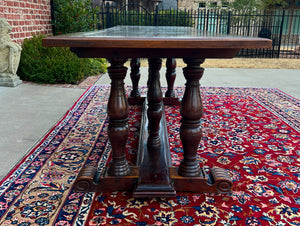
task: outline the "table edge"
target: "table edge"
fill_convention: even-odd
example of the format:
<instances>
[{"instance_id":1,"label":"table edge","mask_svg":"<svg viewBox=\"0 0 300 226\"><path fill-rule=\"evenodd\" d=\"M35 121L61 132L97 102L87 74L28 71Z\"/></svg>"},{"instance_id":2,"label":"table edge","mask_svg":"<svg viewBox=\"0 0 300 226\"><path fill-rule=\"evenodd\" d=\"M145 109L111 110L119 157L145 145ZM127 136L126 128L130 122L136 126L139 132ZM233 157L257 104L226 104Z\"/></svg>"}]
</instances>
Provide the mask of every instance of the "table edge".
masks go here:
<instances>
[{"instance_id":1,"label":"table edge","mask_svg":"<svg viewBox=\"0 0 300 226\"><path fill-rule=\"evenodd\" d=\"M265 48L267 49L272 47L272 40L264 38L257 38L229 37L216 37L186 38L134 38L132 37L124 39L124 37L79 37L57 36L50 36L52 37L45 37L42 41L43 46L50 47L82 47L109 48L142 49L148 48L150 49L155 48L170 49L174 48L185 49L195 49L218 48L248 48L250 49Z\"/></svg>"}]
</instances>

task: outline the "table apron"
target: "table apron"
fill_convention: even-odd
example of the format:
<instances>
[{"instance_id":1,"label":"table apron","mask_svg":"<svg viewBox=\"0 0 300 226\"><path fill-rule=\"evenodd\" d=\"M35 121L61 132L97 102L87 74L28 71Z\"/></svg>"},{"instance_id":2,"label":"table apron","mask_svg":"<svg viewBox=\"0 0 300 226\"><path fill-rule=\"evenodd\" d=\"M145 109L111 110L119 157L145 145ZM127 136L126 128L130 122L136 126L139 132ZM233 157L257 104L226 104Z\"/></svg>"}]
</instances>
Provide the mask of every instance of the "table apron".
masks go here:
<instances>
[{"instance_id":1,"label":"table apron","mask_svg":"<svg viewBox=\"0 0 300 226\"><path fill-rule=\"evenodd\" d=\"M110 48L76 47L70 47L71 51L75 53L78 57L85 58L232 58L239 52L239 48L210 48L188 49L167 49L163 48L159 49L145 48L141 49L129 48Z\"/></svg>"}]
</instances>

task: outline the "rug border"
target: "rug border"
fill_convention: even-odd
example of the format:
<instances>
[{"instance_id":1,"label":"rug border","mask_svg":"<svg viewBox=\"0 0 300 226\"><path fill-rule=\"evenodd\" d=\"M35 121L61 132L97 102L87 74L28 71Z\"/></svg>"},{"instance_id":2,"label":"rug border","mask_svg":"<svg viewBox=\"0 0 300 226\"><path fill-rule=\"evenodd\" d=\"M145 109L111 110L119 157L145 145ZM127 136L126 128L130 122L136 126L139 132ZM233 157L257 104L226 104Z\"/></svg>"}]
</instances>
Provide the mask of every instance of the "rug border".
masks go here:
<instances>
[{"instance_id":1,"label":"rug border","mask_svg":"<svg viewBox=\"0 0 300 226\"><path fill-rule=\"evenodd\" d=\"M284 91L283 91L278 88L273 88L271 89L275 89L284 94L294 99L295 99L295 100L300 102L300 99L297 98L289 94Z\"/></svg>"}]
</instances>

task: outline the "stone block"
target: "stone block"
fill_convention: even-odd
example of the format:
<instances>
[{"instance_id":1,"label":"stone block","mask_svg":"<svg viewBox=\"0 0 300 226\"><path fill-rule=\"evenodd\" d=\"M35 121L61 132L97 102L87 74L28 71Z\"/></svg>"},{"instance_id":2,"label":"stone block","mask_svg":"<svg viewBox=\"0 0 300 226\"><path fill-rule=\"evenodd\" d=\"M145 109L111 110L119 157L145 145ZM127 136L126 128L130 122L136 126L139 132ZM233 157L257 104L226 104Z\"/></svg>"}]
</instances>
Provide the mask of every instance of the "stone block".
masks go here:
<instances>
[{"instance_id":1,"label":"stone block","mask_svg":"<svg viewBox=\"0 0 300 226\"><path fill-rule=\"evenodd\" d=\"M22 83L22 80L20 80L19 76L15 75L7 74L3 73L0 73L0 86L9 87L14 87Z\"/></svg>"}]
</instances>

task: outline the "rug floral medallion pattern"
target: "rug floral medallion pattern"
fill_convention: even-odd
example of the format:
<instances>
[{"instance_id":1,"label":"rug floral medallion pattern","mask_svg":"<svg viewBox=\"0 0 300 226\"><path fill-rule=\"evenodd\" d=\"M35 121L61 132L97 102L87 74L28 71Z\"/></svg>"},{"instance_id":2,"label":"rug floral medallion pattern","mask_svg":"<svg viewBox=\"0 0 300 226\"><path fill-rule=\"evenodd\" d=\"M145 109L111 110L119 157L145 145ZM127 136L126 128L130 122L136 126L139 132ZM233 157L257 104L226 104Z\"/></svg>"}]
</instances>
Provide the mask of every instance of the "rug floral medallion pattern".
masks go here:
<instances>
[{"instance_id":1,"label":"rug floral medallion pattern","mask_svg":"<svg viewBox=\"0 0 300 226\"><path fill-rule=\"evenodd\" d=\"M54 225L58 226L77 225L245 225L300 225L300 102L276 89L258 88L237 88L201 87L204 109L205 113L202 122L203 138L199 146L198 158L201 165L210 167L215 166L226 168L234 183L233 193L226 194L178 193L176 198L133 199L131 192L118 191L111 193L74 193L73 184L78 173L84 165L98 166L100 174L110 158L110 145L107 139L107 126L106 103L109 92L109 86L91 86L66 115L0 184L0 225L18 225L23 226ZM179 107L167 106L166 111L170 145L173 165L178 166L182 157L183 152L179 135L180 119ZM127 157L131 164L135 164L141 115L141 107L130 106L130 134L127 145ZM177 87L177 96L182 97L185 88ZM146 94L146 88L141 88L141 93Z\"/></svg>"}]
</instances>

